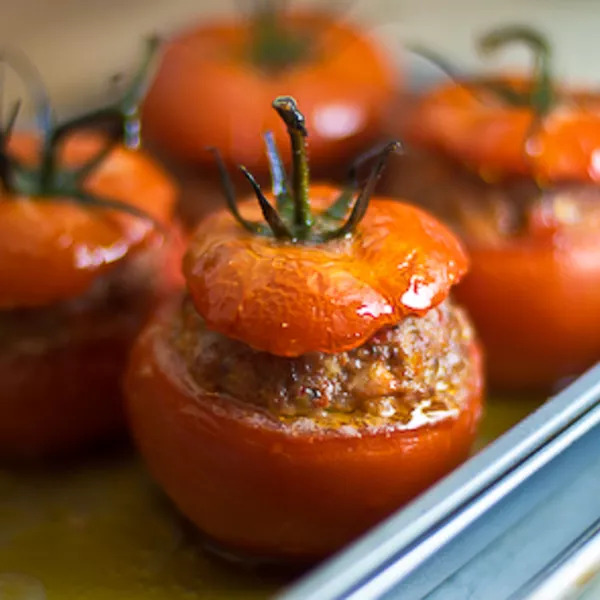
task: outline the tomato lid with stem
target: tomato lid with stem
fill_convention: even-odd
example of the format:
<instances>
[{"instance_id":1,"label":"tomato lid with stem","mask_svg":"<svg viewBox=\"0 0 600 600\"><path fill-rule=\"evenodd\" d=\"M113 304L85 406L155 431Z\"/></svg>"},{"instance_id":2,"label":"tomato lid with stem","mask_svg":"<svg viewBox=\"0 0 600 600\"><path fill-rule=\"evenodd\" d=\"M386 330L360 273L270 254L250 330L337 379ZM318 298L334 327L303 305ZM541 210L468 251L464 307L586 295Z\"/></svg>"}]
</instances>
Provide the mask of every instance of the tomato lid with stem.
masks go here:
<instances>
[{"instance_id":1,"label":"tomato lid with stem","mask_svg":"<svg viewBox=\"0 0 600 600\"><path fill-rule=\"evenodd\" d=\"M542 34L527 26L504 26L489 32L478 39L478 48L487 57L508 45L518 43L526 45L533 53L533 69L529 76L500 75L454 79L425 94L418 104L408 129L408 135L417 144L437 150L475 170L487 181L515 177L532 177L542 185L562 181L598 181L600 177L600 162L597 157L600 146L600 97L568 89L557 84L553 75L551 46Z\"/></svg>"},{"instance_id":2,"label":"tomato lid with stem","mask_svg":"<svg viewBox=\"0 0 600 600\"><path fill-rule=\"evenodd\" d=\"M55 122L45 89L32 65L20 53L5 51L2 58L24 79L32 96L40 135L13 132L20 103L14 105L0 135L0 307L37 306L78 295L87 289L96 275L125 257L131 249L153 236L163 237L165 224L169 219L175 193L169 178L138 150L140 144L138 107L158 46L158 39L149 39L143 62L123 95L115 102L103 108L61 123Z\"/></svg>"},{"instance_id":3,"label":"tomato lid with stem","mask_svg":"<svg viewBox=\"0 0 600 600\"><path fill-rule=\"evenodd\" d=\"M283 95L272 102L286 127L292 144L293 174L289 184L271 134L264 135L274 183L272 193L265 193L244 166L240 167L253 188L258 204L248 201L237 205L232 183L218 153L214 148L223 178L228 208L209 216L196 229L184 261L184 272L195 307L210 328L258 349L284 356L294 356L313 351L338 352L359 346L383 326L395 324L408 314L422 314L446 298L450 288L466 272L467 260L460 243L452 233L431 216L418 208L383 198L372 198L377 180L389 154L399 148L398 142L390 142L362 156L352 168L345 188L341 190L328 185L310 185L306 147L307 130L304 119L293 98ZM372 159L376 159L365 184L359 189L357 171L361 164Z\"/></svg>"}]
</instances>

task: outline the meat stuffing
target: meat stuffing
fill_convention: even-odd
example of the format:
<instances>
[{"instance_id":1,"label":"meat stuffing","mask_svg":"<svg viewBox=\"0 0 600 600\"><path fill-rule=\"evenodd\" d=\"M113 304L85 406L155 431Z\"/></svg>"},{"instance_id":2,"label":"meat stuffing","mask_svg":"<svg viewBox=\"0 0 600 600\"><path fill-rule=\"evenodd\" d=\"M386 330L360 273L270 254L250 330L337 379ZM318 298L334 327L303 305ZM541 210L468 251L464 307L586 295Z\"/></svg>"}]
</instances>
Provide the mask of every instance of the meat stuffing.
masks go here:
<instances>
[{"instance_id":1,"label":"meat stuffing","mask_svg":"<svg viewBox=\"0 0 600 600\"><path fill-rule=\"evenodd\" d=\"M282 357L259 351L208 329L194 308L190 299L185 299L171 330L171 343L183 360L191 376L200 388L206 392L224 394L240 402L257 406L282 420L306 417L328 420L332 415L343 422L346 415L353 425L359 418L375 424L382 419L407 424L413 421L417 407L430 414L446 415L459 409L467 397L475 368L472 357L473 331L463 311L448 300L421 317L408 317L396 326L383 329L360 347L336 354L312 353L293 358Z\"/></svg>"}]
</instances>

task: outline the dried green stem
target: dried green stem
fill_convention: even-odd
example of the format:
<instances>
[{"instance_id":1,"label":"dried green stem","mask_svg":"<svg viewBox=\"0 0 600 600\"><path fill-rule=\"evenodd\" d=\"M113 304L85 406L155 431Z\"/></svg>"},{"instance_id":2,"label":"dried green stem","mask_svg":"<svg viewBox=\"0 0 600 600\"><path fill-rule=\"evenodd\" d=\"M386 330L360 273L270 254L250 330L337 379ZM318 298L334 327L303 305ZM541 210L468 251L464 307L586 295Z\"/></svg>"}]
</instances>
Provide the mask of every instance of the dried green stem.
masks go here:
<instances>
[{"instance_id":1,"label":"dried green stem","mask_svg":"<svg viewBox=\"0 0 600 600\"><path fill-rule=\"evenodd\" d=\"M373 159L382 156L387 157L392 150L397 151L400 147L400 143L394 141L378 145L364 152L354 159L348 171L346 178L347 182L343 190L337 200L325 211L324 215L329 218L336 219L342 219L346 214L352 201L354 194L358 187L358 172L361 167ZM396 144L395 148L389 150L390 144Z\"/></svg>"},{"instance_id":2,"label":"dried green stem","mask_svg":"<svg viewBox=\"0 0 600 600\"><path fill-rule=\"evenodd\" d=\"M343 237L353 232L358 224L364 217L368 208L369 203L375 189L376 184L382 173L389 155L393 152L398 152L401 148L401 143L394 141L387 144L379 151L377 160L370 173L366 183L355 202L350 215L346 222L339 229L328 232L322 236L324 240L328 240Z\"/></svg>"},{"instance_id":3,"label":"dried green stem","mask_svg":"<svg viewBox=\"0 0 600 600\"><path fill-rule=\"evenodd\" d=\"M298 108L294 99L288 96L282 96L275 99L272 104L275 109L286 125L290 139L292 148L293 176L292 183L294 206L294 219L299 239L307 239L313 221L309 199L309 184L310 178L306 144L307 133L304 117Z\"/></svg>"},{"instance_id":4,"label":"dried green stem","mask_svg":"<svg viewBox=\"0 0 600 600\"><path fill-rule=\"evenodd\" d=\"M138 105L144 94L150 68L158 49L158 38L148 40L144 60L132 80L131 84L118 102L93 112L56 125L53 120L47 93L37 71L23 55L13 50L0 49L0 62L9 64L27 86L35 106L38 125L44 137L38 163L30 167L9 154L7 142L17 117L18 104L13 107L6 126L0 132L0 178L4 186L9 192L25 196L34 197L40 201L59 198L63 201L73 202L84 206L116 210L152 222L157 229L163 228L151 215L140 209L115 199L102 197L90 193L84 189L85 180L105 159L122 134L126 139L130 130L136 133L138 140L129 145L137 148L139 141L139 124ZM117 124L118 135L112 135L106 145L92 158L76 169L69 169L59 165L58 154L59 144L67 134L82 129L101 126L106 124Z\"/></svg>"},{"instance_id":5,"label":"dried green stem","mask_svg":"<svg viewBox=\"0 0 600 600\"><path fill-rule=\"evenodd\" d=\"M259 224L249 221L242 217L237 206L235 190L233 182L222 158L221 154L217 148L208 146L207 150L211 152L215 159L228 208L238 223L248 231L259 234L263 232Z\"/></svg>"},{"instance_id":6,"label":"dried green stem","mask_svg":"<svg viewBox=\"0 0 600 600\"><path fill-rule=\"evenodd\" d=\"M499 28L491 31L478 40L478 48L484 55L490 55L510 44L519 43L526 45L533 53L534 61L532 77L533 83L531 93L527 96L529 103L538 117L543 117L550 111L555 101L555 92L553 87L551 61L552 55L550 44L542 34L529 27L515 25Z\"/></svg>"},{"instance_id":7,"label":"dried green stem","mask_svg":"<svg viewBox=\"0 0 600 600\"><path fill-rule=\"evenodd\" d=\"M151 222L155 228L164 233L166 231L163 225L148 213L130 204L110 198L99 196L82 191L74 190L63 198L67 201L70 201L90 207L114 210L128 214L137 218Z\"/></svg>"},{"instance_id":8,"label":"dried green stem","mask_svg":"<svg viewBox=\"0 0 600 600\"><path fill-rule=\"evenodd\" d=\"M38 128L44 132L51 128L53 119L51 106L47 90L37 69L30 61L24 53L14 48L0 47L0 63L2 66L7 65L15 72L27 88L29 96L34 107L36 120ZM0 80L0 92L3 87L3 82Z\"/></svg>"},{"instance_id":9,"label":"dried green stem","mask_svg":"<svg viewBox=\"0 0 600 600\"><path fill-rule=\"evenodd\" d=\"M262 192L261 188L252 175L244 166L240 166L240 169L250 183L254 190L255 194L259 201L260 206L265 220L271 229L274 235L278 239L285 239L290 240L294 237L276 210L271 205Z\"/></svg>"},{"instance_id":10,"label":"dried green stem","mask_svg":"<svg viewBox=\"0 0 600 600\"><path fill-rule=\"evenodd\" d=\"M264 138L267 154L272 182L272 192L276 199L277 203L277 210L283 212L288 211L293 202L290 192L284 165L280 155L272 132L269 131L264 134Z\"/></svg>"},{"instance_id":11,"label":"dried green stem","mask_svg":"<svg viewBox=\"0 0 600 600\"><path fill-rule=\"evenodd\" d=\"M404 50L411 54L419 57L438 68L444 75L454 82L457 83L464 79L464 75L461 74L454 64L453 64L445 57L440 53L423 46L415 44L416 45L408 45L404 47Z\"/></svg>"},{"instance_id":12,"label":"dried green stem","mask_svg":"<svg viewBox=\"0 0 600 600\"><path fill-rule=\"evenodd\" d=\"M303 116L292 97L277 97L272 104L287 126L292 148L294 173L292 191L288 187L286 173L272 134L267 132L264 136L271 173L273 194L277 202L276 208L271 204L250 172L244 166L239 167L253 188L268 228L245 220L241 216L237 207L233 185L219 154L213 147L229 208L235 219L246 229L261 235L272 235L275 239L287 242L324 242L352 233L365 214L376 184L389 154L401 148L399 142L392 142L362 154L352 165L349 171L348 184L340 196L329 209L313 217L309 199L309 172L306 151L306 130ZM358 185L357 170L366 162L376 158L377 160L345 223L338 228L339 221L344 219Z\"/></svg>"},{"instance_id":13,"label":"dried green stem","mask_svg":"<svg viewBox=\"0 0 600 600\"><path fill-rule=\"evenodd\" d=\"M285 2L281 0L267 0L262 2L256 2L250 18L253 25L249 55L254 65L267 72L277 72L303 60L310 51L310 39L282 25L282 15L285 10Z\"/></svg>"},{"instance_id":14,"label":"dried green stem","mask_svg":"<svg viewBox=\"0 0 600 600\"><path fill-rule=\"evenodd\" d=\"M140 144L139 107L149 84L160 45L160 39L155 35L146 40L145 49L142 61L134 74L128 87L117 102L85 114L73 118L58 125L49 132L47 144L51 147L55 147L69 132L89 127L117 124L119 135L123 135L125 146L132 148L138 148Z\"/></svg>"}]
</instances>

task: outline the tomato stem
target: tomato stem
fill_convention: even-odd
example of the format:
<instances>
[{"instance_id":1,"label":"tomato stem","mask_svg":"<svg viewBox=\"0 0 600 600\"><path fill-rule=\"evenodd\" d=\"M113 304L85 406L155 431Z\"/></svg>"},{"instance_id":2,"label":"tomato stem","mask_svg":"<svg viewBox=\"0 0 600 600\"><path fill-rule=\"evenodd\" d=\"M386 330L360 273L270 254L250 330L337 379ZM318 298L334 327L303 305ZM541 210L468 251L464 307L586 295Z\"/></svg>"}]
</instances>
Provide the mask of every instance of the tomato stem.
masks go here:
<instances>
[{"instance_id":1,"label":"tomato stem","mask_svg":"<svg viewBox=\"0 0 600 600\"><path fill-rule=\"evenodd\" d=\"M118 134L123 136L123 142L126 147L137 150L141 146L139 106L144 96L151 78L152 67L155 63L160 45L160 39L156 36L151 36L145 42L145 49L141 63L134 74L129 85L119 100L109 105L66 121L47 131L46 138L46 145L47 149L45 159L49 164L45 168L50 170L54 167L55 157L55 150L58 144L66 135L75 130L91 127L117 125Z\"/></svg>"},{"instance_id":2,"label":"tomato stem","mask_svg":"<svg viewBox=\"0 0 600 600\"><path fill-rule=\"evenodd\" d=\"M376 184L390 153L396 151L402 146L396 141L375 148L359 156L352 164L348 174L348 183L336 201L326 210L314 218L311 209L309 195L309 172L306 145L307 134L304 117L298 109L294 98L283 96L275 99L272 104L286 125L291 139L293 158L293 189L291 195L288 187L286 174L272 134L268 131L264 136L272 179L273 195L277 202L277 208L273 207L250 172L244 166L239 167L251 185L258 200L264 219L268 225L268 229L258 223L247 221L240 214L236 203L233 185L222 159L216 149L211 149L216 158L228 206L233 216L245 229L260 235L273 235L275 239L290 242L323 242L352 233L365 214ZM347 221L340 227L331 221L342 221L348 211L358 185L357 171L366 161L377 159L364 186L354 204Z\"/></svg>"},{"instance_id":3,"label":"tomato stem","mask_svg":"<svg viewBox=\"0 0 600 600\"><path fill-rule=\"evenodd\" d=\"M507 26L493 30L481 37L478 41L478 49L485 55L490 55L507 45L516 42L524 44L530 49L534 57L534 63L532 77L533 83L531 91L523 98L527 104L532 107L539 119L549 113L555 103L555 93L552 80L551 57L552 53L550 45L544 36L532 28L525 26ZM509 90L509 94L503 94L505 100L514 104L522 104L519 94Z\"/></svg>"},{"instance_id":4,"label":"tomato stem","mask_svg":"<svg viewBox=\"0 0 600 600\"><path fill-rule=\"evenodd\" d=\"M402 147L399 141L394 141L388 143L376 153L372 152L365 154L365 160L377 156L377 160L371 170L367 181L355 202L350 215L346 222L338 229L324 233L321 238L325 241L342 237L353 232L358 224L364 217L368 208L369 203L375 189L376 184L382 173L390 153L399 151Z\"/></svg>"},{"instance_id":5,"label":"tomato stem","mask_svg":"<svg viewBox=\"0 0 600 600\"><path fill-rule=\"evenodd\" d=\"M306 144L307 133L304 115L300 112L294 99L288 96L280 96L273 101L272 105L286 125L291 142L292 150L293 177L292 182L294 206L294 219L298 232L299 239L307 239L313 221L309 198L309 188L310 178Z\"/></svg>"},{"instance_id":6,"label":"tomato stem","mask_svg":"<svg viewBox=\"0 0 600 600\"><path fill-rule=\"evenodd\" d=\"M10 155L8 149L8 140L17 118L19 103L12 110L7 124L0 132L0 179L7 190L11 193L41 200L48 198L60 198L87 206L100 207L121 211L152 222L158 229L162 228L152 216L143 211L118 200L90 195L84 188L85 180L106 158L121 134L125 139L125 145L136 150L139 146L139 105L148 83L150 67L156 56L159 44L158 38L153 37L147 40L144 58L131 83L119 101L109 106L55 125L46 91L37 71L24 56L13 51L0 53L0 62L9 64L28 86L35 105L38 125L43 134L39 161L30 167ZM76 169L69 169L58 166L58 152L60 143L66 135L78 130L109 124L118 124L119 134L109 136L107 144L92 158Z\"/></svg>"},{"instance_id":7,"label":"tomato stem","mask_svg":"<svg viewBox=\"0 0 600 600\"><path fill-rule=\"evenodd\" d=\"M38 70L30 61L25 54L16 48L4 48L0 49L0 65L2 69L0 76L0 95L3 90L3 75L5 65L9 65L14 72L20 79L26 87L34 108L35 116L38 128L42 131L47 131L52 125L52 110L49 99L47 90L41 77Z\"/></svg>"},{"instance_id":8,"label":"tomato stem","mask_svg":"<svg viewBox=\"0 0 600 600\"><path fill-rule=\"evenodd\" d=\"M150 78L151 67L157 56L160 40L156 35L146 39L146 46L142 61L131 80L130 84L119 100L112 104L82 115L73 118L46 130L44 140L40 173L41 194L51 186L51 180L55 177L58 150L59 145L66 135L76 130L95 127L110 126L115 127L115 132L111 132L111 137L116 138L122 135L125 146L132 149L140 149L140 125L139 106L144 94Z\"/></svg>"},{"instance_id":9,"label":"tomato stem","mask_svg":"<svg viewBox=\"0 0 600 600\"><path fill-rule=\"evenodd\" d=\"M278 239L283 239L292 240L294 237L276 210L271 205L262 192L261 188L252 175L244 166L240 166L241 171L246 177L252 186L257 197L265 220L271 229L274 235Z\"/></svg>"},{"instance_id":10,"label":"tomato stem","mask_svg":"<svg viewBox=\"0 0 600 600\"><path fill-rule=\"evenodd\" d=\"M391 142L397 145L395 148L388 149L390 142L376 146L366 151L355 158L348 170L346 178L347 182L337 200L325 211L324 215L329 218L334 219L343 219L347 212L355 192L358 187L358 170L366 163L373 159L382 156L387 157L391 151L395 151L400 148L399 142Z\"/></svg>"},{"instance_id":11,"label":"tomato stem","mask_svg":"<svg viewBox=\"0 0 600 600\"><path fill-rule=\"evenodd\" d=\"M293 201L290 192L284 165L280 155L272 132L269 131L264 134L264 139L266 147L272 183L272 192L276 199L277 203L277 210L283 213L287 213L293 205Z\"/></svg>"},{"instance_id":12,"label":"tomato stem","mask_svg":"<svg viewBox=\"0 0 600 600\"><path fill-rule=\"evenodd\" d=\"M7 145L19 113L21 105L21 99L14 103L6 124L0 128L0 181L7 192L11 191L13 187L12 176L12 166L10 158L7 152ZM0 108L0 116L2 113L1 106Z\"/></svg>"},{"instance_id":13,"label":"tomato stem","mask_svg":"<svg viewBox=\"0 0 600 600\"><path fill-rule=\"evenodd\" d=\"M239 224L247 230L253 233L258 234L265 233L261 227L260 224L249 221L243 218L237 206L235 190L232 180L226 167L220 152L216 147L210 147L206 149L213 154L219 171L220 178L228 208L231 213Z\"/></svg>"},{"instance_id":14,"label":"tomato stem","mask_svg":"<svg viewBox=\"0 0 600 600\"><path fill-rule=\"evenodd\" d=\"M277 72L303 60L308 54L310 50L310 41L307 36L303 36L287 27L283 27L281 22L283 0L268 0L256 3L251 17L253 29L249 51L250 57L253 63L260 68L268 72Z\"/></svg>"},{"instance_id":15,"label":"tomato stem","mask_svg":"<svg viewBox=\"0 0 600 600\"><path fill-rule=\"evenodd\" d=\"M404 51L423 59L436 67L449 79L455 83L459 83L464 77L452 63L445 57L442 54L431 49L417 44L404 46Z\"/></svg>"}]
</instances>

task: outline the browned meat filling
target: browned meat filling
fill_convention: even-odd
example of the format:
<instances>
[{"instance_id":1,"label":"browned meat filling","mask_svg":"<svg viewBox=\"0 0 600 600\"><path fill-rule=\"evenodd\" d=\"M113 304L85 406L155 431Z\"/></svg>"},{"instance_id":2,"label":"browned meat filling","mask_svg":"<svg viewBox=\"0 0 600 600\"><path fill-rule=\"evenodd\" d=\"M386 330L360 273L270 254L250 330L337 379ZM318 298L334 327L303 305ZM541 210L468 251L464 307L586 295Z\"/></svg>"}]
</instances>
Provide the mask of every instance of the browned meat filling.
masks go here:
<instances>
[{"instance_id":1,"label":"browned meat filling","mask_svg":"<svg viewBox=\"0 0 600 600\"><path fill-rule=\"evenodd\" d=\"M6 356L18 354L40 354L56 348L96 339L109 339L115 336L132 337L138 331L155 302L156 271L160 264L162 248L151 248L127 259L105 275L98 278L84 295L48 306L7 310L0 310L0 352Z\"/></svg>"},{"instance_id":2,"label":"browned meat filling","mask_svg":"<svg viewBox=\"0 0 600 600\"><path fill-rule=\"evenodd\" d=\"M294 358L285 358L254 350L244 344L207 329L189 299L185 301L172 330L172 343L185 362L192 377L202 389L215 393L223 393L240 401L258 406L281 418L305 416L320 417L349 415L356 424L356 416L372 423L371 417L408 423L416 418L415 409L419 408L430 415L455 412L464 400L475 375L470 349L473 341L473 331L463 311L448 301L431 310L423 318L409 317L396 326L383 329L361 347L336 354L313 353Z\"/></svg>"},{"instance_id":3,"label":"browned meat filling","mask_svg":"<svg viewBox=\"0 0 600 600\"><path fill-rule=\"evenodd\" d=\"M541 190L532 179L517 178L504 182L487 181L447 158L422 150L413 150L405 156L396 157L384 183L385 192L390 195L403 198L423 206L454 227L457 232L474 240L492 243L503 238L520 235L544 225L557 225L588 230L600 228L600 186L587 183L565 183L550 185Z\"/></svg>"}]
</instances>

